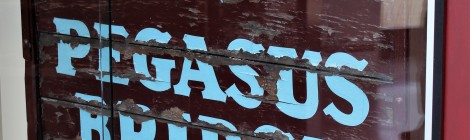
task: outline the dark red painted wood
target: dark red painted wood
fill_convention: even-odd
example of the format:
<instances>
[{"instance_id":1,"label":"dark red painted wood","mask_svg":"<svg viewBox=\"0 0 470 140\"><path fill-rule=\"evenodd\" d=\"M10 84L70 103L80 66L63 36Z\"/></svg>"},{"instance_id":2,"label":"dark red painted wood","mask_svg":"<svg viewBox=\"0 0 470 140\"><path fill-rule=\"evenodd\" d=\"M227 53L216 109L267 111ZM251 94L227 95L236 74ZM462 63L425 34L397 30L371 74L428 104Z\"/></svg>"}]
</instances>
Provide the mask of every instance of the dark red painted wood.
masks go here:
<instances>
[{"instance_id":1,"label":"dark red painted wood","mask_svg":"<svg viewBox=\"0 0 470 140\"><path fill-rule=\"evenodd\" d=\"M28 139L32 140L37 139L41 136L40 122L37 120L40 120L40 112L38 102L38 97L39 97L37 89L38 84L37 81L37 60L36 62L37 53L35 53L36 41L37 41L36 36L35 24L36 26L34 5L31 0L21 0L21 10L22 18L21 16L22 24L22 37L23 57L25 60L25 88L26 98L27 124L27 129Z\"/></svg>"},{"instance_id":2,"label":"dark red painted wood","mask_svg":"<svg viewBox=\"0 0 470 140\"><path fill-rule=\"evenodd\" d=\"M79 130L76 125L66 129L57 129L62 122L54 122L54 112L61 112L70 116L70 123L64 125L76 124L79 118L75 106L82 105L96 107L96 103L86 102L73 97L76 92L102 97L108 104L105 108L118 107L113 112L122 111L132 112L141 116L174 122L179 121L162 117L161 113L172 108L177 108L194 116L203 115L224 119L234 124L242 134L254 135L251 131L264 124L271 124L299 139L304 135L328 139L414 139L422 137L422 113L419 108L423 106L424 89L420 84L424 77L424 67L425 25L412 29L404 28L381 28L381 2L373 0L347 1L343 0L317 1L297 0L291 1L269 0L226 0L226 4L218 0L192 1L163 0L150 2L111 0L112 19L108 19L106 1L77 0L72 3L65 0L35 0L35 13L38 44L33 47L39 51L32 53L38 56L38 64L28 63L31 68L37 66L38 73L30 74L39 77L38 83L32 83L31 87L39 87L38 91L31 91L32 97L41 96L43 100L53 99L62 102L69 102L71 106L69 110L46 103L40 104L44 112L40 118L44 124L40 127L45 138L76 138ZM187 58L192 60L196 59L213 65L221 89L225 91L231 84L236 84L243 92L249 92L250 88L230 71L227 65L246 64L255 69L266 82L275 86L277 69L294 69L294 86L295 98L300 102L305 101L305 72L310 71L319 72L319 106L315 116L305 120L295 119L284 114L267 100L276 100L273 86L265 88L262 105L255 109L247 109L240 106L230 97L225 103L202 99L201 92L206 86L199 82L188 82L192 89L190 97L174 95L174 89L162 92L154 92L145 87L138 81L144 77L135 74L132 57L133 53L146 54L150 73L155 76L155 69L150 63L150 57L176 60L176 68L172 70L171 85L178 83L181 75L183 59ZM332 93L325 83L324 77L330 75L340 75L346 77L366 93L370 104L370 112L365 122L359 126L351 127L341 125L323 113L323 109L333 101L342 111L351 112L351 105ZM121 52L121 63L113 62L113 75L132 78L128 86L114 84L112 90L107 82L102 86L100 81L95 78L98 74L98 49L110 43L103 39L100 45L97 32L92 28L95 22L109 23L124 26L129 34L129 39L113 36L112 48ZM301 59L275 59L266 54L252 55L226 51L228 44L236 38L244 38L264 45L265 50L269 45L295 48L300 56L307 50L321 52L323 59L319 67L308 66ZM66 43L78 44L91 43L92 49L84 59L73 59L72 63L77 71L76 76L58 74L56 70L58 55L57 44L61 38ZM370 63L363 72L344 69L338 71L323 67L326 59L335 52L346 52L359 59L365 59ZM73 37L66 35L58 35L53 21L54 17L84 21L91 34L91 38ZM170 33L173 37L167 45L156 44L134 41L137 32L148 27L156 28ZM204 36L208 47L208 52L189 51L182 39L184 34ZM132 100L136 103L149 106L154 114L147 114L133 110L123 110L110 102L110 90L115 101ZM119 119L114 117L114 137L119 138ZM221 129L211 125L203 125L204 129ZM199 139L200 135L190 131L192 138ZM195 128L200 125L193 123L184 123Z\"/></svg>"}]
</instances>

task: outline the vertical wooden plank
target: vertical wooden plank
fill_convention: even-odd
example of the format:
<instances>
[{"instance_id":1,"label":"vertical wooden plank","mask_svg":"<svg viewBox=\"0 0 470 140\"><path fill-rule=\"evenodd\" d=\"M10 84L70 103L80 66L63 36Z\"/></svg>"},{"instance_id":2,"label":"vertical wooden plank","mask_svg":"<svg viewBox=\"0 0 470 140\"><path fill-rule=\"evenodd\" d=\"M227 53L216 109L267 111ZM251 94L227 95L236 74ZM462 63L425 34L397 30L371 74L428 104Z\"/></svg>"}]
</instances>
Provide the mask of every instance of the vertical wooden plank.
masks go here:
<instances>
[{"instance_id":1,"label":"vertical wooden plank","mask_svg":"<svg viewBox=\"0 0 470 140\"><path fill-rule=\"evenodd\" d=\"M21 0L22 26L23 41L22 39L23 47L23 56L25 60L25 83L26 91L25 89L26 97L26 106L28 127L28 139L30 140L41 139L41 131L40 122L41 118L39 117L41 113L38 104L38 97L39 97L37 89L38 84L37 81L37 64L36 62L37 52L35 48L36 44L36 31L35 24L36 26L34 2L33 0Z\"/></svg>"},{"instance_id":2,"label":"vertical wooden plank","mask_svg":"<svg viewBox=\"0 0 470 140\"><path fill-rule=\"evenodd\" d=\"M468 8L470 5L470 1L462 0L447 1L446 13L447 12L446 16L445 57L445 83L444 104L443 139L466 139L470 138L470 81L470 64L468 60L470 60L470 27L468 26L470 23L470 9Z\"/></svg>"}]
</instances>

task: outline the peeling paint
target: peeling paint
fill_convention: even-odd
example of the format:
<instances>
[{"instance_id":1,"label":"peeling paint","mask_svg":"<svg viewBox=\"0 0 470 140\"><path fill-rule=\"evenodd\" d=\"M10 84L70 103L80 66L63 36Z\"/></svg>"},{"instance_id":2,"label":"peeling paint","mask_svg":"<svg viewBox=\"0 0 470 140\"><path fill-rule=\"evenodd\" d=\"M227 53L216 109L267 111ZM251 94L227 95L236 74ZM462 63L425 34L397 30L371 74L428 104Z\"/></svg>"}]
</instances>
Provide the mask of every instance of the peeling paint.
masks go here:
<instances>
[{"instance_id":1,"label":"peeling paint","mask_svg":"<svg viewBox=\"0 0 470 140\"><path fill-rule=\"evenodd\" d=\"M249 30L250 32L249 34L254 37L259 37L260 35L264 35L268 36L271 41L275 37L282 33L280 30L277 30L264 26L261 24L255 21L247 21L249 22L239 23L239 25L245 30Z\"/></svg>"},{"instance_id":2,"label":"peeling paint","mask_svg":"<svg viewBox=\"0 0 470 140\"><path fill-rule=\"evenodd\" d=\"M296 17L291 15L290 15L286 13L272 13L268 12L270 13L264 13L267 15L274 17L279 18L290 21L294 19Z\"/></svg>"},{"instance_id":3,"label":"peeling paint","mask_svg":"<svg viewBox=\"0 0 470 140\"><path fill-rule=\"evenodd\" d=\"M221 3L232 4L237 4L243 1L244 0L220 0Z\"/></svg>"},{"instance_id":4,"label":"peeling paint","mask_svg":"<svg viewBox=\"0 0 470 140\"><path fill-rule=\"evenodd\" d=\"M177 107L172 107L172 108L165 110L160 113L159 117L162 118L175 121L183 122L187 122L183 117L183 115L184 111Z\"/></svg>"},{"instance_id":5,"label":"peeling paint","mask_svg":"<svg viewBox=\"0 0 470 140\"><path fill-rule=\"evenodd\" d=\"M327 32L329 36L330 34L330 36L334 33L339 33L339 31L335 31L333 28L326 26L322 25L318 25L320 26L316 26Z\"/></svg>"},{"instance_id":6,"label":"peeling paint","mask_svg":"<svg viewBox=\"0 0 470 140\"><path fill-rule=\"evenodd\" d=\"M275 140L289 140L289 137L285 135L280 131L277 130L273 133L257 133L254 135L262 137L267 137L271 138Z\"/></svg>"}]
</instances>

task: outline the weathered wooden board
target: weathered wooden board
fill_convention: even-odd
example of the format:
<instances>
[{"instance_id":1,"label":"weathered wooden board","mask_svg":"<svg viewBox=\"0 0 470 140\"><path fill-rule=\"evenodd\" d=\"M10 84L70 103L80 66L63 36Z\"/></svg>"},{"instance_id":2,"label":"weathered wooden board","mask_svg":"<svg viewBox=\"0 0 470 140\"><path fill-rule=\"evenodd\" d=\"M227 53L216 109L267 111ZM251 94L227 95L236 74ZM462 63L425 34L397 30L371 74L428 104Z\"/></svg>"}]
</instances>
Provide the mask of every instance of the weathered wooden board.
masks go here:
<instances>
[{"instance_id":1,"label":"weathered wooden board","mask_svg":"<svg viewBox=\"0 0 470 140\"><path fill-rule=\"evenodd\" d=\"M296 49L298 55L301 56L305 50L316 51L326 55L338 52L347 52L359 59L366 59L370 63L365 71L372 72L366 76L387 80L392 80L396 71L397 67L389 64L401 64L405 63L407 30L389 30L380 26L380 3L372 0L364 0L351 2L342 0L322 2L318 2L301 0L284 2L274 0L253 2L245 1L236 4L230 3L221 3L217 0L199 1L161 1L155 2L121 1L111 1L112 13L112 25L116 25L115 33L110 35L114 40L140 44L154 45L156 44L143 41L136 41L136 37L144 28L154 28L171 35L168 48L189 49L183 40L186 34L205 38L207 49L206 53L229 56L244 59L291 65L295 60L283 60L271 59L267 54L251 55L234 51L226 51L229 44L236 39L247 39L256 44L261 44L265 47L263 52L267 52L269 46L279 46ZM57 32L56 27L53 22L54 18L59 18L79 20L85 24L92 38L98 38L98 34L94 27L96 23L109 23L104 16L98 16L103 10L99 11L99 5L85 0L78 3L92 3L88 4L68 6L68 1L56 0L38 4L38 30L46 32ZM297 63L299 67L311 67L311 65L304 63ZM324 69L321 65L315 68ZM318 10L309 11L310 8ZM120 25L124 28L116 28ZM74 34L80 36L84 35Z\"/></svg>"},{"instance_id":2,"label":"weathered wooden board","mask_svg":"<svg viewBox=\"0 0 470 140\"><path fill-rule=\"evenodd\" d=\"M347 1L343 0L322 1L318 0L294 0L290 1L270 0L211 0L199 1L183 0L140 1L118 0L102 1L80 0L71 2L62 0L35 0L38 37L38 51L39 95L43 97L43 135L47 138L79 138L84 128L77 126L83 118L77 114L82 108L94 108L96 113L114 112L114 120L107 123L112 135L118 140L124 135L117 131L127 126L120 126L119 112L131 113L136 121L157 119L157 135L148 138L161 139L171 139L166 135L175 133L163 128L169 123L188 126L188 139L202 139L201 129L222 132L218 137L224 139L222 135L229 134L238 135L227 139L281 139L292 135L291 139L410 139L410 133L419 133L422 123L422 112L414 112L421 107L421 90L410 86L410 63L421 63L408 58L411 49L423 47L425 40L412 40L409 29L387 29L381 25L381 2L372 0ZM71 129L63 130L55 128L62 122L54 122L57 111L71 118L67 123ZM423 30L418 29L416 36L423 35ZM188 121L185 117L190 116L192 121ZM125 133L124 138L133 135ZM93 134L94 140L99 134Z\"/></svg>"},{"instance_id":3,"label":"weathered wooden board","mask_svg":"<svg viewBox=\"0 0 470 140\"><path fill-rule=\"evenodd\" d=\"M392 88L400 85L374 79L359 77L346 77L366 93L370 108L367 118L363 123L353 128L339 123L324 113L324 108L333 103L343 112L352 112L352 106L346 101L336 95L328 87L325 81L325 77L337 74L320 71L308 70L300 68L246 60L237 60L221 56L202 55L196 52L127 44L115 42L112 49L122 52L120 62L114 62L115 69L113 76L130 79L128 85L114 84L114 101L126 101L132 104L140 104L149 107L152 112L145 113L137 108L121 108L117 105L117 109L175 121L181 120L181 116L170 116L166 114L173 114L177 111L186 112L192 115L205 115L226 120L231 123L238 129L238 133L248 135L258 127L267 124L273 125L286 132L292 133L297 139L305 135L323 138L333 138L346 137L364 139L374 137L369 132L379 127L388 128L387 133L392 136L397 135L407 128L405 112L401 109L407 106L406 95L397 93L405 92L400 88ZM99 102L85 102L76 96L76 92L101 97L100 81L95 78L100 75L98 70L99 64L99 40L43 33L40 37L40 53L42 57L40 68L41 72L49 76L41 77L41 92L43 96L78 103L94 105ZM249 86L231 72L227 64L236 65L248 65L255 69L260 75L257 79L265 90L262 96L254 96L250 98L263 102L258 107L251 109L241 106L232 98L226 96L226 102L206 99L210 96L203 97L201 93L206 88L203 82L189 82L190 92L189 97L176 94L174 87L181 81L184 59L195 60L212 65L219 85L222 91L225 91L234 84L238 86L244 95L249 95L251 90ZM279 71L293 69L294 78L293 82L294 96L297 101L289 104L300 104L306 101L306 73L318 73L318 107L313 117L305 120L288 116L276 107L276 103L279 103L277 96L277 82L279 78ZM147 55L146 60L150 61L150 57L175 60L175 68L171 70L171 78L169 82L173 87L163 91L154 91L143 85L139 80L147 80L151 78L136 73L134 59L132 55ZM56 74L46 72L57 72L58 58L58 45L60 41L73 44L91 44L89 55L82 59L73 59L72 63L76 70L76 75ZM149 65L150 75L156 75L154 66ZM344 132L344 135L338 135L334 132ZM192 67L200 65L196 63L191 63ZM105 95L104 102L110 102ZM385 91L379 88L391 88ZM210 128L217 126L206 125Z\"/></svg>"},{"instance_id":4,"label":"weathered wooden board","mask_svg":"<svg viewBox=\"0 0 470 140\"><path fill-rule=\"evenodd\" d=\"M110 111L97 106L92 106L47 98L42 98L42 107L44 111L42 114L43 122L42 129L45 134L43 135L43 139L49 140L56 139L85 139L89 138L96 139L100 139L100 136L105 138L103 139L110 139L111 135L115 139L142 139L149 138L136 135L132 135L135 137L127 137L120 135L123 133L144 132L143 133L151 134L156 139L183 139L200 140L204 139L204 133L209 134L220 138L224 138L227 136L235 136L240 137L243 139L265 139L272 136L273 134L258 135L261 137L253 137L245 135L241 135L227 131L215 129L206 128L194 125L188 125L187 123L177 122L161 119L142 116L127 112L115 112L116 117L111 120L110 117ZM119 129L114 129L114 133L111 133L111 121L114 121L114 125ZM129 128L119 127L122 124L130 124L133 126L126 126ZM81 127L88 127L87 132L82 132ZM82 136L82 133L91 133L91 136ZM83 122L85 117L87 122L91 122L95 124L88 124ZM283 138L281 134L277 136ZM100 119L103 119L107 121L101 121ZM109 135L105 134L107 131ZM86 116L81 118L80 116Z\"/></svg>"}]
</instances>

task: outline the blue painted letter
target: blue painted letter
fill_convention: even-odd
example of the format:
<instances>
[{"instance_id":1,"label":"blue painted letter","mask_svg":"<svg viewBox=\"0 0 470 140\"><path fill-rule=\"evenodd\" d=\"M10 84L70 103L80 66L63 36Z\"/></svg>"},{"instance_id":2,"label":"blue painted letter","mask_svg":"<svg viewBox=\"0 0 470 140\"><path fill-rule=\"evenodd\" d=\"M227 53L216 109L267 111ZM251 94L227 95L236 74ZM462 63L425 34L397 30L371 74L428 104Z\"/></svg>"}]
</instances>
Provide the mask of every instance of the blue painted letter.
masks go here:
<instances>
[{"instance_id":1,"label":"blue painted letter","mask_svg":"<svg viewBox=\"0 0 470 140\"><path fill-rule=\"evenodd\" d=\"M74 58L84 58L89 52L90 48L90 44L79 44L78 47L72 48L71 44L67 43L64 43L61 39L58 45L58 65L56 68L57 73L66 74L66 75L75 76L76 71L72 64L71 59ZM89 30L83 22L76 20L71 20L59 18L54 18L53 21L56 26L56 28L57 32L61 34L70 35L72 29L76 31L78 35L78 36L87 37L89 38L90 36Z\"/></svg>"},{"instance_id":2,"label":"blue painted letter","mask_svg":"<svg viewBox=\"0 0 470 140\"><path fill-rule=\"evenodd\" d=\"M199 70L195 70L191 69L191 65L192 61L186 58L185 58L183 66L182 71L181 77L179 83L176 85L174 85L175 94L187 96L189 96L191 89L188 85L188 80L203 82L205 86L205 88L202 92L203 98L206 99L224 102L226 101L226 97L227 95L221 90L216 77L214 70L212 66L206 63L204 63L198 60L196 60Z\"/></svg>"},{"instance_id":3,"label":"blue painted letter","mask_svg":"<svg viewBox=\"0 0 470 140\"><path fill-rule=\"evenodd\" d=\"M151 140L155 139L156 129L156 124L155 120L149 120L141 123L141 127L140 132L135 132L134 129L134 121L131 117L122 115L121 111L119 114L120 119L121 139L124 140ZM142 108L144 112L151 110L147 107L143 105L138 104L138 106Z\"/></svg>"},{"instance_id":4,"label":"blue painted letter","mask_svg":"<svg viewBox=\"0 0 470 140\"><path fill-rule=\"evenodd\" d=\"M141 83L148 88L154 91L165 91L171 88L171 69L175 68L175 61L173 60L157 58L152 58L152 63L155 67L156 71L156 78L154 78L149 74L147 63L147 59L146 55L134 54L133 59L134 66L136 73L145 75L147 77L152 78L152 80L140 80ZM147 41L154 40L160 43L168 43L172 36L168 32L163 33L159 30L154 28L145 28L138 33L135 40L138 41Z\"/></svg>"},{"instance_id":5,"label":"blue painted letter","mask_svg":"<svg viewBox=\"0 0 470 140\"><path fill-rule=\"evenodd\" d=\"M191 35L185 34L183 39L187 46L187 49L192 50L198 50L207 51L207 47L205 42L204 37L195 36Z\"/></svg>"},{"instance_id":6,"label":"blue painted letter","mask_svg":"<svg viewBox=\"0 0 470 140\"><path fill-rule=\"evenodd\" d=\"M110 65L109 54L110 48L112 52L111 56L116 62L120 62L120 52L106 46L107 47L101 48L99 53L100 57L99 66L99 71L102 72L109 72L110 68L109 63ZM110 38L109 29L109 25L105 24L94 23L94 28L98 33L101 37L106 39ZM122 26L111 25L111 33L114 34L122 36L125 38L129 37L128 36L126 29ZM128 85L129 79L127 78L122 78L117 76L113 76L113 83L121 84L124 85ZM96 79L98 80L102 79L102 81L106 82L110 82L110 77L109 75L105 75L102 77L97 76Z\"/></svg>"},{"instance_id":7,"label":"blue painted letter","mask_svg":"<svg viewBox=\"0 0 470 140\"><path fill-rule=\"evenodd\" d=\"M230 129L230 131L236 132L237 130L235 126L229 122L226 121L221 119L204 116L200 115L198 119L202 121L206 122L213 125L220 124L221 124L229 129ZM203 140L216 140L218 139L218 135L217 133L202 129L202 134ZM226 140L240 140L242 139L238 136L226 136Z\"/></svg>"},{"instance_id":8,"label":"blue painted letter","mask_svg":"<svg viewBox=\"0 0 470 140\"><path fill-rule=\"evenodd\" d=\"M289 116L299 119L308 119L314 116L317 110L319 101L318 96L318 77L316 73L306 72L306 81L307 95L305 103L300 103L295 100L293 90L293 75L292 70L281 70L279 74L280 78L277 82L277 94L279 101L276 105L282 112ZM269 54L274 56L278 58L283 57L297 58L297 54L295 49L290 48L286 48L271 46L268 51ZM305 51L303 58L308 60L313 66L317 66L321 59L320 53L317 52Z\"/></svg>"},{"instance_id":9,"label":"blue painted letter","mask_svg":"<svg viewBox=\"0 0 470 140\"><path fill-rule=\"evenodd\" d=\"M80 109L80 130L81 128L80 134L82 139L85 140L92 140L92 131L94 130L98 132L100 136L100 140L110 140L110 133L107 127L106 126L107 120L108 122L108 117L100 115L99 115L95 118L92 117L91 113L88 112L84 110ZM93 101L97 101L104 103L101 97L88 95L80 93L76 93L75 96L88 102Z\"/></svg>"},{"instance_id":10,"label":"blue painted letter","mask_svg":"<svg viewBox=\"0 0 470 140\"><path fill-rule=\"evenodd\" d=\"M98 114L96 118L92 118L92 115L86 111L80 109L80 130L81 128L80 134L82 139L85 140L92 140L92 130L96 130L99 134L100 136L100 140L110 140L110 133L107 127L102 127L105 126L109 118Z\"/></svg>"},{"instance_id":11,"label":"blue painted letter","mask_svg":"<svg viewBox=\"0 0 470 140\"><path fill-rule=\"evenodd\" d=\"M169 123L168 124L169 140L187 140L187 127L185 126L180 126L182 127ZM191 122L190 115L186 113L183 113L183 117L187 122Z\"/></svg>"},{"instance_id":12,"label":"blue painted letter","mask_svg":"<svg viewBox=\"0 0 470 140\"><path fill-rule=\"evenodd\" d=\"M137 35L135 39L137 41L146 41L155 40L157 42L161 43L165 43L165 44L169 42L171 38L171 35L167 32L164 33L157 29L153 28L146 28L142 30L137 34Z\"/></svg>"},{"instance_id":13,"label":"blue painted letter","mask_svg":"<svg viewBox=\"0 0 470 140\"><path fill-rule=\"evenodd\" d=\"M251 95L263 96L264 90L260 86L257 80L256 81L256 76L259 76L257 72L247 65L242 65L238 66L228 66L234 74L249 85L251 90ZM252 109L258 107L262 102L251 98L245 97L243 93L239 90L235 84L234 84L226 90L227 95L233 98L237 103L246 108ZM228 50L236 51L240 51L242 50L249 53L254 54L260 53L264 51L264 47L260 44L256 44L248 40L244 39L237 39L229 43Z\"/></svg>"},{"instance_id":14,"label":"blue painted letter","mask_svg":"<svg viewBox=\"0 0 470 140\"><path fill-rule=\"evenodd\" d=\"M155 67L156 71L156 78L153 78L150 74L147 67L147 56L143 54L142 55L138 54L134 54L133 57L133 61L136 73L145 75L145 77L150 77L153 79L151 80L140 80L141 83L146 87L154 91L165 91L171 88L171 69L175 68L175 61L173 60L157 58L152 58L152 63Z\"/></svg>"},{"instance_id":15,"label":"blue painted letter","mask_svg":"<svg viewBox=\"0 0 470 140\"><path fill-rule=\"evenodd\" d=\"M351 114L346 114L337 109L333 102L323 110L326 115L331 115L333 119L340 123L344 125L351 126L355 126L359 125L364 122L369 112L369 102L367 97L363 91L358 87L343 77L337 76L325 76L325 79L328 86L335 94L348 101L352 106L353 110ZM344 53L335 53L330 56L326 62L325 67L333 67L339 69L343 66L346 66L361 71L367 66L368 62L364 60L359 61L352 56L348 54Z\"/></svg>"},{"instance_id":16,"label":"blue painted letter","mask_svg":"<svg viewBox=\"0 0 470 140\"><path fill-rule=\"evenodd\" d=\"M100 57L98 70L101 72L109 72L110 70L109 49L110 49L109 47L105 47L100 49L99 57ZM113 76L113 83L121 84L124 85L128 85L129 79L127 78L122 78L117 76ZM120 52L116 50L112 49L111 49L112 53L112 57L116 62L120 62ZM98 76L96 76L97 81L98 80L102 79L102 81L106 82L110 82L110 75L102 75L102 77Z\"/></svg>"},{"instance_id":17,"label":"blue painted letter","mask_svg":"<svg viewBox=\"0 0 470 140\"><path fill-rule=\"evenodd\" d=\"M251 89L251 90L250 94L253 95L262 96L264 92L263 88L261 88L257 80L256 81L256 76L259 76L257 72L250 67L245 65L241 66L229 66L230 69L235 75L248 84ZM245 97L245 95L239 90L235 84L234 84L226 90L227 95L233 98L237 103L246 108L252 109L258 107L261 103L262 102L255 99Z\"/></svg>"}]
</instances>

